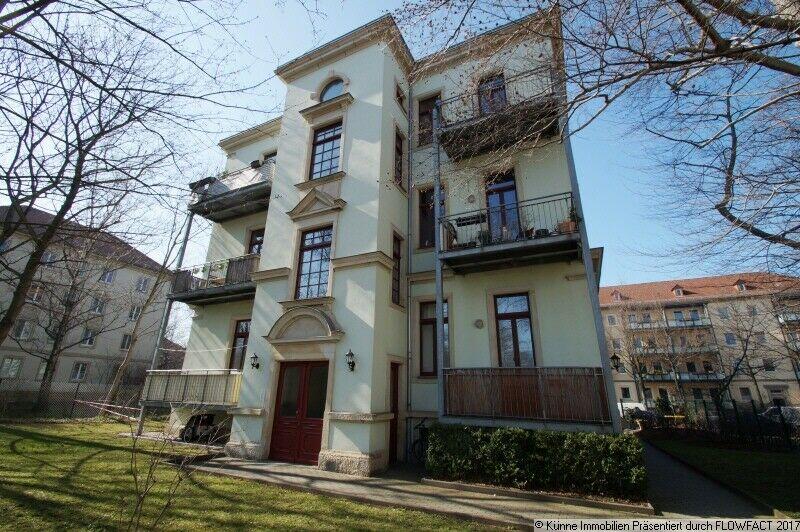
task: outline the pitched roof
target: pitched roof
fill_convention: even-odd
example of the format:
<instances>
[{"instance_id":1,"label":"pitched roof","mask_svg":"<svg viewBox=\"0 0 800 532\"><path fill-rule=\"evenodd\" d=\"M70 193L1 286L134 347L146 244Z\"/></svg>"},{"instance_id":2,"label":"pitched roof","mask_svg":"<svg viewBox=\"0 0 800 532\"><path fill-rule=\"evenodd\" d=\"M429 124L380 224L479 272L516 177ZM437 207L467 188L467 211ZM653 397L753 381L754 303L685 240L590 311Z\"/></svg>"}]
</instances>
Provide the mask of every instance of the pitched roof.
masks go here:
<instances>
[{"instance_id":1,"label":"pitched roof","mask_svg":"<svg viewBox=\"0 0 800 532\"><path fill-rule=\"evenodd\" d=\"M137 267L154 271L160 270L161 265L123 240L109 233L103 231L94 233L92 244L97 255L125 263ZM53 214L28 206L25 215L25 220L19 223L19 230L25 231L36 234L41 234L52 222L54 218ZM85 238L88 233L95 230L74 222L65 222L59 230L59 240L73 242L77 239ZM5 223L6 217L10 210L10 206L0 206L0 223ZM16 214L12 213L12 223L17 222Z\"/></svg>"},{"instance_id":2,"label":"pitched roof","mask_svg":"<svg viewBox=\"0 0 800 532\"><path fill-rule=\"evenodd\" d=\"M685 279L676 279L654 282L623 285L605 286L600 288L599 295L601 305L609 305L629 303L689 301L723 297L761 295L800 289L800 278L761 272L746 272L724 275ZM746 289L743 293L736 286L740 280L744 282ZM677 287L681 288L684 296L676 296L673 290ZM620 300L615 302L613 292L619 292Z\"/></svg>"}]
</instances>

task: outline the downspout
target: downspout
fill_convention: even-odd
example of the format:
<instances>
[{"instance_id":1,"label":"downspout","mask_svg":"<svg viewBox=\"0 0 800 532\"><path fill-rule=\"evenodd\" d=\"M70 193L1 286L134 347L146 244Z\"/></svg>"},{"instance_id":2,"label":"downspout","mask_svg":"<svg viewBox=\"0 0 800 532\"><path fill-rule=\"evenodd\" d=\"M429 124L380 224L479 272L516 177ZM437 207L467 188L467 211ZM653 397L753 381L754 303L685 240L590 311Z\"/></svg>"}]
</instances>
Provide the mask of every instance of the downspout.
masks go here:
<instances>
[{"instance_id":1,"label":"downspout","mask_svg":"<svg viewBox=\"0 0 800 532\"><path fill-rule=\"evenodd\" d=\"M437 385L438 407L438 419L443 418L445 413L444 369L446 363L449 367L449 360L445 359L444 340L442 266L440 255L442 247L442 233L440 225L442 204L441 191L439 129L441 102L437 97L432 113L433 147L435 152L434 193L435 265L435 298L437 361Z\"/></svg>"},{"instance_id":2,"label":"downspout","mask_svg":"<svg viewBox=\"0 0 800 532\"><path fill-rule=\"evenodd\" d=\"M413 435L408 413L412 410L411 389L411 379L413 374L412 361L412 338L411 329L413 325L411 321L411 284L408 277L413 270L413 236L412 232L413 222L412 214L413 210L413 183L412 160L412 135L413 131L412 122L413 96L412 84L409 80L407 102L407 192L407 256L406 289L406 337L407 341L406 382L406 416L405 421L406 437L405 442L407 463L410 455Z\"/></svg>"},{"instance_id":3,"label":"downspout","mask_svg":"<svg viewBox=\"0 0 800 532\"><path fill-rule=\"evenodd\" d=\"M171 299L167 298L156 339L156 343L153 352L150 365L150 370L154 370L157 365L158 355L160 348L169 320L173 303ZM192 225L194 213L190 211L187 217L186 230L178 253L175 270L179 270L182 265ZM142 435L145 407L143 403L140 407L136 433L137 436Z\"/></svg>"}]
</instances>

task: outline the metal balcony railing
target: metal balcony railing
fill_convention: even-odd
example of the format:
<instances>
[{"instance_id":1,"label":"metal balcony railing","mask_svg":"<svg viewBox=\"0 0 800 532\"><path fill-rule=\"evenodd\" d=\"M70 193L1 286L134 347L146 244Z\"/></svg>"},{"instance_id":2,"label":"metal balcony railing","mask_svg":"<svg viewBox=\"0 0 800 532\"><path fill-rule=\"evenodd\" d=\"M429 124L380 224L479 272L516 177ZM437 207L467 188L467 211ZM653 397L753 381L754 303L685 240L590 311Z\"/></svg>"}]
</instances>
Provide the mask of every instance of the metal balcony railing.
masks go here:
<instances>
[{"instance_id":1,"label":"metal balcony railing","mask_svg":"<svg viewBox=\"0 0 800 532\"><path fill-rule=\"evenodd\" d=\"M204 369L202 370L151 370L147 372L141 402L151 404L235 406L238 402L242 371L223 369Z\"/></svg>"},{"instance_id":2,"label":"metal balcony railing","mask_svg":"<svg viewBox=\"0 0 800 532\"><path fill-rule=\"evenodd\" d=\"M212 179L211 178L201 181L202 184L193 189L190 201L190 205L196 203L242 188L259 183L272 181L274 177L275 166L274 161L264 162L259 168L248 167L233 171L224 173Z\"/></svg>"},{"instance_id":3,"label":"metal balcony railing","mask_svg":"<svg viewBox=\"0 0 800 532\"><path fill-rule=\"evenodd\" d=\"M710 326L711 322L710 318L706 317L693 318L683 319L673 319L667 320L667 323L670 328L680 328L697 327Z\"/></svg>"},{"instance_id":4,"label":"metal balcony railing","mask_svg":"<svg viewBox=\"0 0 800 532\"><path fill-rule=\"evenodd\" d=\"M634 353L643 355L650 354L667 354L684 355L710 353L716 352L720 349L715 345L707 345L705 346L673 346L650 346L634 347Z\"/></svg>"},{"instance_id":5,"label":"metal balcony railing","mask_svg":"<svg viewBox=\"0 0 800 532\"><path fill-rule=\"evenodd\" d=\"M629 321L625 322L627 328L632 330L645 329L643 330L662 328L666 327L666 322L662 320L657 320L655 321Z\"/></svg>"},{"instance_id":6,"label":"metal balcony railing","mask_svg":"<svg viewBox=\"0 0 800 532\"><path fill-rule=\"evenodd\" d=\"M640 375L641 379L646 381L661 382L681 381L717 381L722 380L725 378L724 374L717 372L674 372L669 371L665 372L659 372L645 373Z\"/></svg>"},{"instance_id":7,"label":"metal balcony railing","mask_svg":"<svg viewBox=\"0 0 800 532\"><path fill-rule=\"evenodd\" d=\"M582 367L542 368L453 368L443 369L445 393L445 416L466 417L518 419L538 421L598 423L610 423L610 417L602 369Z\"/></svg>"},{"instance_id":8,"label":"metal balcony railing","mask_svg":"<svg viewBox=\"0 0 800 532\"><path fill-rule=\"evenodd\" d=\"M783 312L778 315L779 322L782 324L795 323L800 322L800 313L796 312Z\"/></svg>"},{"instance_id":9,"label":"metal balcony railing","mask_svg":"<svg viewBox=\"0 0 800 532\"><path fill-rule=\"evenodd\" d=\"M259 254L251 254L242 256L210 262L180 270L175 275L171 294L184 294L209 288L235 285L252 281L252 274L258 266Z\"/></svg>"},{"instance_id":10,"label":"metal balcony railing","mask_svg":"<svg viewBox=\"0 0 800 532\"><path fill-rule=\"evenodd\" d=\"M509 204L464 212L443 217L441 223L443 234L443 251L448 251L545 238L549 237L577 233L578 227L571 191Z\"/></svg>"},{"instance_id":11,"label":"metal balcony railing","mask_svg":"<svg viewBox=\"0 0 800 532\"><path fill-rule=\"evenodd\" d=\"M492 80L482 84L472 90L445 99L440 102L441 116L441 128L446 129L455 127L490 116L522 109L551 101L555 93L554 82L555 78L553 69L548 65L542 67L506 76L495 76Z\"/></svg>"}]
</instances>

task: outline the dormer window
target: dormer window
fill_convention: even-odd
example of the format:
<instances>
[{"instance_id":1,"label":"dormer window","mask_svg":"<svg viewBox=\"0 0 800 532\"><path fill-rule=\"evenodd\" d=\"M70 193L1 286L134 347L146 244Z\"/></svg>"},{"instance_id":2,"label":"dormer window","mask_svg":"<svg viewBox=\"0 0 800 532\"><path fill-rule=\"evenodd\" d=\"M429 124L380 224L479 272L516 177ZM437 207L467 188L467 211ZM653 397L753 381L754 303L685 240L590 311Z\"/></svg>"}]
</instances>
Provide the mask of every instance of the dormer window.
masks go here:
<instances>
[{"instance_id":1,"label":"dormer window","mask_svg":"<svg viewBox=\"0 0 800 532\"><path fill-rule=\"evenodd\" d=\"M325 102L337 97L343 94L344 90L344 84L342 80L338 78L331 81L325 86L321 92L320 98L320 102Z\"/></svg>"},{"instance_id":2,"label":"dormer window","mask_svg":"<svg viewBox=\"0 0 800 532\"><path fill-rule=\"evenodd\" d=\"M735 284L737 290L741 292L747 291L746 290L747 288L745 282L740 280L741 281L737 281L736 286Z\"/></svg>"},{"instance_id":3,"label":"dormer window","mask_svg":"<svg viewBox=\"0 0 800 532\"><path fill-rule=\"evenodd\" d=\"M616 291L615 290L612 294L612 297L613 301L621 301L621 296L620 292Z\"/></svg>"},{"instance_id":4,"label":"dormer window","mask_svg":"<svg viewBox=\"0 0 800 532\"><path fill-rule=\"evenodd\" d=\"M684 293L682 288L675 288L673 291L674 295L677 297L681 297L685 294Z\"/></svg>"}]
</instances>

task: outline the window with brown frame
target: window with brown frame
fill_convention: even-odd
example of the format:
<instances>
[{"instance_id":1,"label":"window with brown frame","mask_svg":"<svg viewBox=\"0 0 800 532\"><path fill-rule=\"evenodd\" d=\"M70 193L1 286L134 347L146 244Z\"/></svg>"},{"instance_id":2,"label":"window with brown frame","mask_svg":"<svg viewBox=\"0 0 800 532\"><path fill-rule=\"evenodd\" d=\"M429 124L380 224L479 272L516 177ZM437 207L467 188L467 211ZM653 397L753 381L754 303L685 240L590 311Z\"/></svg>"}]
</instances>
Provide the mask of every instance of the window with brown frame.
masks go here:
<instances>
[{"instance_id":1,"label":"window with brown frame","mask_svg":"<svg viewBox=\"0 0 800 532\"><path fill-rule=\"evenodd\" d=\"M339 172L340 148L342 129L342 122L338 122L314 131L314 136L312 150L311 164L309 178L311 180L317 179Z\"/></svg>"},{"instance_id":2,"label":"window with brown frame","mask_svg":"<svg viewBox=\"0 0 800 532\"><path fill-rule=\"evenodd\" d=\"M248 254L260 254L262 249L265 229L261 228L262 229L251 230L248 247Z\"/></svg>"},{"instance_id":3,"label":"window with brown frame","mask_svg":"<svg viewBox=\"0 0 800 532\"><path fill-rule=\"evenodd\" d=\"M305 299L325 296L327 292L332 234L332 226L303 232L301 239L297 277L296 299Z\"/></svg>"},{"instance_id":4,"label":"window with brown frame","mask_svg":"<svg viewBox=\"0 0 800 532\"><path fill-rule=\"evenodd\" d=\"M244 320L237 320L235 323L231 353L229 365L229 369L237 370L241 371L243 368L249 336L250 325L251 321L249 318Z\"/></svg>"},{"instance_id":5,"label":"window with brown frame","mask_svg":"<svg viewBox=\"0 0 800 532\"><path fill-rule=\"evenodd\" d=\"M394 183L403 190L405 190L403 171L405 147L405 139L398 129L396 129L395 134L394 159Z\"/></svg>"},{"instance_id":6,"label":"window with brown frame","mask_svg":"<svg viewBox=\"0 0 800 532\"><path fill-rule=\"evenodd\" d=\"M401 304L401 295L400 291L401 285L400 281L401 277L401 269L402 245L403 239L396 234L393 235L392 254L392 274L391 297L392 303L399 305Z\"/></svg>"},{"instance_id":7,"label":"window with brown frame","mask_svg":"<svg viewBox=\"0 0 800 532\"><path fill-rule=\"evenodd\" d=\"M479 110L481 114L489 114L497 112L506 107L507 103L505 81L503 74L498 74L481 80L478 89Z\"/></svg>"},{"instance_id":8,"label":"window with brown frame","mask_svg":"<svg viewBox=\"0 0 800 532\"><path fill-rule=\"evenodd\" d=\"M436 306L435 302L421 302L420 307L420 369L419 376L424 377L437 376L438 368L437 346L436 335ZM445 358L449 352L449 335L448 302L444 300L443 307L444 326L443 329L444 336Z\"/></svg>"},{"instance_id":9,"label":"window with brown frame","mask_svg":"<svg viewBox=\"0 0 800 532\"><path fill-rule=\"evenodd\" d=\"M435 244L435 230L434 207L434 192L431 187L430 189L419 191L418 220L418 238L418 242L419 248L432 248Z\"/></svg>"},{"instance_id":10,"label":"window with brown frame","mask_svg":"<svg viewBox=\"0 0 800 532\"><path fill-rule=\"evenodd\" d=\"M404 111L406 111L406 97L404 92L402 88L399 83L396 83L395 88L395 97L397 102Z\"/></svg>"},{"instance_id":11,"label":"window with brown frame","mask_svg":"<svg viewBox=\"0 0 800 532\"><path fill-rule=\"evenodd\" d=\"M424 146L430 144L433 139L433 112L436 102L439 96L435 95L418 102L418 146Z\"/></svg>"},{"instance_id":12,"label":"window with brown frame","mask_svg":"<svg viewBox=\"0 0 800 532\"><path fill-rule=\"evenodd\" d=\"M528 296L525 292L521 294L501 295L495 296L495 315L498 344L499 365L503 367L535 367L535 362L532 324Z\"/></svg>"}]
</instances>

